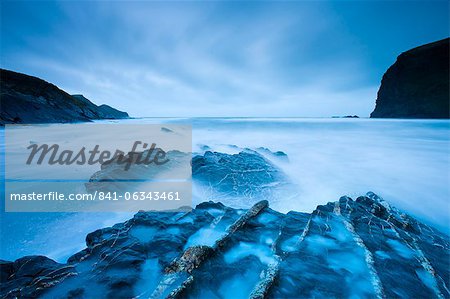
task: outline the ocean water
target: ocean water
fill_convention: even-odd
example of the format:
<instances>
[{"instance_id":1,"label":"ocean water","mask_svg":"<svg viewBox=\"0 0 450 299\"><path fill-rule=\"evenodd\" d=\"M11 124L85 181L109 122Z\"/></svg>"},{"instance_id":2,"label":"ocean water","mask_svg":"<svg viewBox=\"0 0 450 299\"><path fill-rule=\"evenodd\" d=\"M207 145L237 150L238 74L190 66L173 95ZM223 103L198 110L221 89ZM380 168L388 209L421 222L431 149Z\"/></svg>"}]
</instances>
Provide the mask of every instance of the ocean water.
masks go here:
<instances>
[{"instance_id":1,"label":"ocean water","mask_svg":"<svg viewBox=\"0 0 450 299\"><path fill-rule=\"evenodd\" d=\"M282 212L293 210L310 213L318 204L336 200L344 194L354 198L369 191L373 191L398 208L449 234L450 221L450 120L431 120L295 118L146 118L101 122L128 123L166 123L191 124L193 129L193 152L203 153L207 145L210 150L233 154L244 148L254 149L264 147L274 151L282 151L288 155L288 162L266 156L284 172L295 187L295 193L290 197L282 198L269 204L272 208ZM86 234L96 229L129 219L133 213L5 213L2 194L0 225L1 233L1 250L0 259L13 260L23 255L42 254L63 262L70 255L83 248ZM4 190L4 129L0 129L0 136L1 186ZM252 204L242 199L222 197L222 203L235 207L247 207ZM194 204L212 198L204 198L194 190Z\"/></svg>"}]
</instances>

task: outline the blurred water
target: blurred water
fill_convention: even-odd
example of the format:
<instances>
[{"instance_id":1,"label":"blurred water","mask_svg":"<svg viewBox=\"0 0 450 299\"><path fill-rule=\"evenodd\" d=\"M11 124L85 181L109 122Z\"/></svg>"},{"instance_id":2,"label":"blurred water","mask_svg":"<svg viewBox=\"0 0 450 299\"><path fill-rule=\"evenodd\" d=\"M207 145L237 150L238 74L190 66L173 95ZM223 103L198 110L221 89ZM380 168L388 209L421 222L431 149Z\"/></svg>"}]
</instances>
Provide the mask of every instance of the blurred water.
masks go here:
<instances>
[{"instance_id":1,"label":"blurred water","mask_svg":"<svg viewBox=\"0 0 450 299\"><path fill-rule=\"evenodd\" d=\"M122 123L174 123L193 124L193 151L204 152L203 144L214 150L235 154L238 150L231 144L241 148L266 147L273 151L281 150L289 156L289 163L273 160L298 187L295 199L274 201L270 207L283 212L291 210L311 212L317 205L336 200L343 195L354 197L373 191L395 206L448 233L450 226L450 120L400 120L342 119L219 118L167 119L150 118L114 121ZM62 261L73 253L83 248L85 235L94 230L130 218L130 213L5 213L2 201L0 222L1 236L1 250L0 259L12 259L31 254L43 254ZM0 133L1 186L4 190L4 132L1 128ZM240 207L250 204L225 197L223 204ZM197 197L194 202L205 200Z\"/></svg>"},{"instance_id":2,"label":"blurred water","mask_svg":"<svg viewBox=\"0 0 450 299\"><path fill-rule=\"evenodd\" d=\"M386 120L364 119L198 119L193 121L194 129L194 149L204 143L213 149L232 153L236 150L225 145L232 144L241 147L257 148L263 146L275 151L281 150L289 156L289 164L275 161L290 177L298 186L299 197L295 200L275 202L271 207L284 212L291 210L310 212L319 204L338 199L342 194L354 197L373 191L398 207L448 232L450 217L450 120Z\"/></svg>"}]
</instances>

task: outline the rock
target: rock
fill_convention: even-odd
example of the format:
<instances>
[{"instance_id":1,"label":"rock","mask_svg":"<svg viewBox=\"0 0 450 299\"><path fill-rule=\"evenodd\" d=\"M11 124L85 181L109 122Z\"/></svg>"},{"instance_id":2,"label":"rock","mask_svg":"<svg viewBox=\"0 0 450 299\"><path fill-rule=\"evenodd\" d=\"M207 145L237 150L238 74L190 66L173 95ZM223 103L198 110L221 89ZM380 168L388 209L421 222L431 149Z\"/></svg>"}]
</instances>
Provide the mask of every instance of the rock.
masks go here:
<instances>
[{"instance_id":1,"label":"rock","mask_svg":"<svg viewBox=\"0 0 450 299\"><path fill-rule=\"evenodd\" d=\"M359 118L359 116L355 115L347 115L343 116L332 116L332 118Z\"/></svg>"},{"instance_id":2,"label":"rock","mask_svg":"<svg viewBox=\"0 0 450 299\"><path fill-rule=\"evenodd\" d=\"M371 114L371 118L450 118L449 99L449 38L421 46L405 52L398 56L397 60L387 71L384 75L378 93L375 110Z\"/></svg>"},{"instance_id":3,"label":"rock","mask_svg":"<svg viewBox=\"0 0 450 299\"><path fill-rule=\"evenodd\" d=\"M174 273L184 271L191 273L195 269L199 267L203 261L205 261L208 257L214 253L214 251L212 247L201 245L190 247L183 253L183 255L172 264L166 268L165 273Z\"/></svg>"},{"instance_id":4,"label":"rock","mask_svg":"<svg viewBox=\"0 0 450 299\"><path fill-rule=\"evenodd\" d=\"M266 201L262 201L247 210L238 210L213 202L204 202L189 212L139 212L131 220L90 233L86 239L87 248L68 259L68 264L60 264L44 257L25 257L14 262L0 261L1 281L0 294L2 298L29 297L58 298L187 298L246 298L355 297L363 298L382 297L449 298L450 237L391 206L374 193L370 192L354 200L345 196L337 201L318 206L312 213L291 212L283 214L270 209Z\"/></svg>"},{"instance_id":5,"label":"rock","mask_svg":"<svg viewBox=\"0 0 450 299\"><path fill-rule=\"evenodd\" d=\"M15 72L3 69L0 69L0 97L1 101L0 120L1 125L13 123L21 123L25 124L38 123L54 123L83 122L96 119L119 118L127 118L128 114L112 108L106 105L98 106L88 100L80 95L72 96L52 84L38 78Z\"/></svg>"},{"instance_id":6,"label":"rock","mask_svg":"<svg viewBox=\"0 0 450 299\"><path fill-rule=\"evenodd\" d=\"M10 276L11 276L14 271L13 263L8 261L0 260L0 281L1 283L5 283Z\"/></svg>"},{"instance_id":7,"label":"rock","mask_svg":"<svg viewBox=\"0 0 450 299\"><path fill-rule=\"evenodd\" d=\"M161 130L163 132L170 133L174 133L173 130L170 129L165 127L162 127Z\"/></svg>"},{"instance_id":8,"label":"rock","mask_svg":"<svg viewBox=\"0 0 450 299\"><path fill-rule=\"evenodd\" d=\"M210 146L206 145L200 145L200 149L203 151L211 151L211 150Z\"/></svg>"},{"instance_id":9,"label":"rock","mask_svg":"<svg viewBox=\"0 0 450 299\"><path fill-rule=\"evenodd\" d=\"M217 152L206 151L204 155L197 155L192 158L192 178L203 186L207 186L208 192L214 192L206 197L214 197L218 193L233 197L242 197L248 200L249 205L259 201L260 197L274 199L283 195L296 195L296 189L283 172L261 154L256 151L246 149L238 154L231 155ZM177 151L169 151L165 153L169 163L155 167L151 165L135 163L137 156L146 157L148 151L143 152L130 152L124 156L120 156L103 163L100 170L93 174L86 185L86 190L90 192L99 191L129 191L129 185L125 180L133 180L145 178L154 178L164 172L174 170L179 165L189 165L191 154ZM286 153L280 151L274 152L261 148L257 150L281 161L288 161ZM132 161L131 166L126 170L128 163L118 163L118 158L122 161Z\"/></svg>"},{"instance_id":10,"label":"rock","mask_svg":"<svg viewBox=\"0 0 450 299\"><path fill-rule=\"evenodd\" d=\"M192 175L195 180L205 187L206 192L213 192L209 195L204 195L208 198L213 197L224 196L245 198L252 204L262 198L276 199L285 196L291 195L296 193L295 187L291 183L283 171L268 160L262 155L256 151L247 149L233 155L216 152L206 151L204 155L198 155L192 158ZM268 150L259 150L262 152L268 152L275 158L287 159L287 155L282 152L277 152L273 153Z\"/></svg>"},{"instance_id":11,"label":"rock","mask_svg":"<svg viewBox=\"0 0 450 299\"><path fill-rule=\"evenodd\" d=\"M93 111L94 109L96 116L97 114L98 119L124 119L129 117L127 113L122 111L120 111L108 105L104 104L97 106L94 104L89 100L82 95L73 95L71 96L85 103L90 106Z\"/></svg>"},{"instance_id":12,"label":"rock","mask_svg":"<svg viewBox=\"0 0 450 299\"><path fill-rule=\"evenodd\" d=\"M282 151L278 151L274 152L267 148L263 147L260 147L255 150L260 153L267 154L280 159L281 160L288 161L288 157L287 154Z\"/></svg>"},{"instance_id":13,"label":"rock","mask_svg":"<svg viewBox=\"0 0 450 299\"><path fill-rule=\"evenodd\" d=\"M263 277L255 287L249 297L251 299L262 299L266 298L272 286L276 281L277 277L279 273L279 262L278 260L268 266L267 270L263 272Z\"/></svg>"},{"instance_id":14,"label":"rock","mask_svg":"<svg viewBox=\"0 0 450 299\"><path fill-rule=\"evenodd\" d=\"M155 165L154 160L158 152L163 151L159 147L152 150L146 150L142 152L129 152L125 155L120 155L103 163L100 170L94 173L90 178L88 183L85 183L86 190L89 192L102 191L106 192L111 191L111 192L130 191L130 184L125 180L140 180L144 178L150 179L155 178L163 173L175 172L180 168L187 168L191 159L191 154L182 152L176 150L172 150L165 152L164 160L168 160L168 162L161 165ZM148 160L152 163L141 163L140 161L145 160L148 154Z\"/></svg>"},{"instance_id":15,"label":"rock","mask_svg":"<svg viewBox=\"0 0 450 299\"><path fill-rule=\"evenodd\" d=\"M1 266L1 275L2 273L0 292L2 298L15 298L19 297L28 298L34 298L45 292L45 290L54 286L62 282L69 277L77 275L73 266L60 264L44 256L27 256L17 260L14 262L8 262L2 261Z\"/></svg>"}]
</instances>

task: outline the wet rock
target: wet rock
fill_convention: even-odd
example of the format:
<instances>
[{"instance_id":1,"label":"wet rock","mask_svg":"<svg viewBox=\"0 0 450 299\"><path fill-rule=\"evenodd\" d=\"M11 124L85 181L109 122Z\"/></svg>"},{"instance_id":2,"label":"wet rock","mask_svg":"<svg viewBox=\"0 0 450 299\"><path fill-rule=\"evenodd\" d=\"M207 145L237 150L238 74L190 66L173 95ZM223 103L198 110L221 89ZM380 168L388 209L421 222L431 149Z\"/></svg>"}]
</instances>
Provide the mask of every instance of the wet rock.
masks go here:
<instances>
[{"instance_id":1,"label":"wet rock","mask_svg":"<svg viewBox=\"0 0 450 299\"><path fill-rule=\"evenodd\" d=\"M234 209L215 202L204 202L191 211L151 212L141 211L128 221L95 231L87 236L85 249L71 257L66 264L60 264L44 257L25 257L14 262L1 261L0 266L2 283L0 296L7 298L22 297L67 298L238 298L359 297L449 298L450 241L448 236L396 209L372 192L355 200L345 196L336 201L319 206L311 213L290 212L285 215L269 208L267 200L259 202L248 210Z\"/></svg>"},{"instance_id":2,"label":"wet rock","mask_svg":"<svg viewBox=\"0 0 450 299\"><path fill-rule=\"evenodd\" d=\"M266 298L271 288L275 282L279 273L279 265L280 267L278 260L273 263L269 265L268 269L263 273L263 277L259 283L256 286L252 292L249 297L251 299L261 299Z\"/></svg>"},{"instance_id":3,"label":"wet rock","mask_svg":"<svg viewBox=\"0 0 450 299\"><path fill-rule=\"evenodd\" d=\"M192 160L192 177L203 186L206 198L237 197L248 199L249 204L253 204L261 198L267 198L275 200L278 198L291 196L296 193L295 187L291 183L282 170L277 167L262 155L255 151L245 150L233 155L215 152L206 151L204 155L197 155ZM281 152L276 156L284 156Z\"/></svg>"},{"instance_id":4,"label":"wet rock","mask_svg":"<svg viewBox=\"0 0 450 299\"><path fill-rule=\"evenodd\" d=\"M179 259L178 259L166 269L166 273L180 272L183 271L190 273L195 269L199 267L203 261L205 261L208 257L212 255L214 251L212 247L206 246L199 245L201 246L194 246L187 249Z\"/></svg>"},{"instance_id":5,"label":"wet rock","mask_svg":"<svg viewBox=\"0 0 450 299\"><path fill-rule=\"evenodd\" d=\"M32 298L37 297L48 289L63 281L69 277L78 275L73 266L60 264L44 256L27 256L17 260L14 262L2 262L1 266L2 274L7 274L7 276L2 278L2 283L0 289L1 298L17 298L15 297Z\"/></svg>"},{"instance_id":6,"label":"wet rock","mask_svg":"<svg viewBox=\"0 0 450 299\"><path fill-rule=\"evenodd\" d=\"M130 185L126 180L137 180L159 178L164 174L173 173L169 178L174 178L177 168L181 165L192 165L192 178L200 188L203 198L214 199L225 197L242 198L250 205L256 203L262 198L267 198L274 201L280 198L290 199L298 193L297 188L280 169L258 152L245 148L242 152L233 155L208 151L203 155L196 155L191 159L191 153L185 153L174 150L165 152L165 156L168 162L162 165L158 165L141 163L142 157L147 157L149 150L141 152L130 152L124 155L119 155L103 163L100 170L94 173L85 185L88 192L103 191L103 192L130 191ZM266 148L258 150L276 159L287 160L287 155L282 151L272 152ZM154 148L154 152L162 149ZM152 152L150 158L156 155Z\"/></svg>"},{"instance_id":7,"label":"wet rock","mask_svg":"<svg viewBox=\"0 0 450 299\"><path fill-rule=\"evenodd\" d=\"M173 150L166 152L159 148L154 149L141 152L129 152L124 155L118 155L112 159L106 161L101 165L101 169L93 174L90 178L88 183L85 183L86 190L89 192L100 191L108 192L121 191L130 191L130 185L126 180L132 180L153 179L171 172L176 173L169 178L176 176L177 169L182 168L186 168L189 164L191 160L191 154ZM164 153L164 158L160 158L159 160L168 162L156 165L154 161L158 158L158 153ZM150 161L144 163L145 160Z\"/></svg>"}]
</instances>

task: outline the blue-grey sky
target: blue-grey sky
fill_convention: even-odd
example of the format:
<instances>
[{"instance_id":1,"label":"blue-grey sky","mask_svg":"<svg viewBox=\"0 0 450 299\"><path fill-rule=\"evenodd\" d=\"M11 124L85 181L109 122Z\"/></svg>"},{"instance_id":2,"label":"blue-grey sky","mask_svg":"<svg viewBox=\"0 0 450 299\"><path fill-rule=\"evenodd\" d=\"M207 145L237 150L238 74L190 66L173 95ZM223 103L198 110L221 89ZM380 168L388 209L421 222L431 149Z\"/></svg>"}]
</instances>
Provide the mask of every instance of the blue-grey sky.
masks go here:
<instances>
[{"instance_id":1,"label":"blue-grey sky","mask_svg":"<svg viewBox=\"0 0 450 299\"><path fill-rule=\"evenodd\" d=\"M107 2L64 1L59 2L25 1L1 1L1 67L40 77L71 93L81 93L97 104L105 103L129 112L131 116L325 116L355 114L366 117L373 110L377 91L382 75L400 53L413 47L447 37L449 33L449 1L346 1L230 2L202 1L184 2L165 1Z\"/></svg>"}]
</instances>

